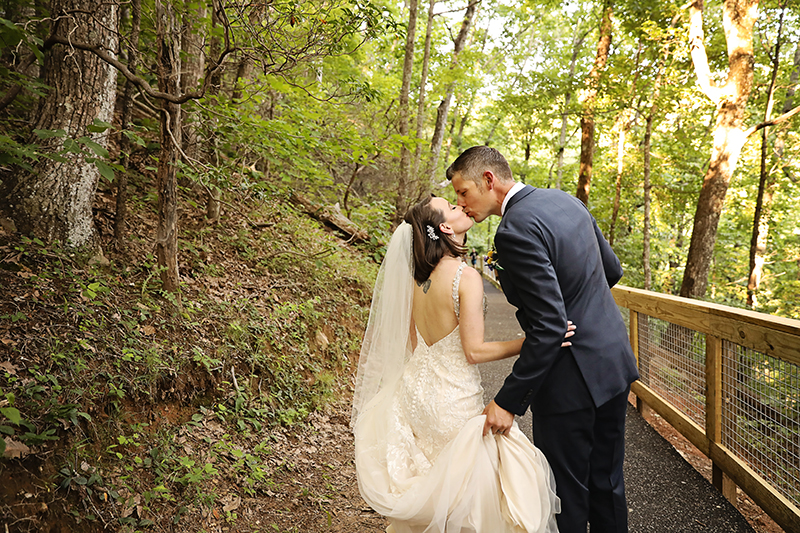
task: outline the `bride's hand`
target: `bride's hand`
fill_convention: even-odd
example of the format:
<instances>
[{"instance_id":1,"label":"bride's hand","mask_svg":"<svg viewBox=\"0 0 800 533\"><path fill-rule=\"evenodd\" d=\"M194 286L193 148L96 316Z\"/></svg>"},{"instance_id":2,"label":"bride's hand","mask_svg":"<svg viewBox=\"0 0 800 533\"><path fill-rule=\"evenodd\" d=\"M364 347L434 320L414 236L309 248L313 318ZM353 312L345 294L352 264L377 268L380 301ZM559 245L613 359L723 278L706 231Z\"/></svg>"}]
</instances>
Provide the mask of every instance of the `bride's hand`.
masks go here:
<instances>
[{"instance_id":1,"label":"bride's hand","mask_svg":"<svg viewBox=\"0 0 800 533\"><path fill-rule=\"evenodd\" d=\"M575 334L574 332L576 328L576 327L573 323L573 322L568 320L568 329L566 333L564 338L567 339L571 337ZM568 347L572 345L572 343L567 341L563 341L561 347Z\"/></svg>"}]
</instances>

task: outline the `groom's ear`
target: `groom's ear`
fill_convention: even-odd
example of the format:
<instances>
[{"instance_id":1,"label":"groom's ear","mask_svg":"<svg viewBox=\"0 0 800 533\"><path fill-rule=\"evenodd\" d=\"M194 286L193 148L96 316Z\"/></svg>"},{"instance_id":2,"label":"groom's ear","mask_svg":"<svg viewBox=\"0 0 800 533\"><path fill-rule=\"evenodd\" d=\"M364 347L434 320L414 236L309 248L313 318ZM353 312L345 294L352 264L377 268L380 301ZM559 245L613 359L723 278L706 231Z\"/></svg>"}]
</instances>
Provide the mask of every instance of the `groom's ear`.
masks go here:
<instances>
[{"instance_id":1,"label":"groom's ear","mask_svg":"<svg viewBox=\"0 0 800 533\"><path fill-rule=\"evenodd\" d=\"M491 191L493 188L495 184L495 177L491 171L488 170L483 173L483 179L486 184L487 189Z\"/></svg>"}]
</instances>

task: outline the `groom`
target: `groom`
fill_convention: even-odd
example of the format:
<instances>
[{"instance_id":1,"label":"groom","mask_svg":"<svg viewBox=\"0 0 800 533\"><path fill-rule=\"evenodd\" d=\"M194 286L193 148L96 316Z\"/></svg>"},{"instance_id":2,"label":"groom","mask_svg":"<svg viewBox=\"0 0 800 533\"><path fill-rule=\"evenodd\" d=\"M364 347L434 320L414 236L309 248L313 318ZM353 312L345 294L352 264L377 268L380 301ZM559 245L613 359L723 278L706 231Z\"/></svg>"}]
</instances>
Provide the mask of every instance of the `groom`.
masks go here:
<instances>
[{"instance_id":1,"label":"groom","mask_svg":"<svg viewBox=\"0 0 800 533\"><path fill-rule=\"evenodd\" d=\"M585 206L577 199L559 190L536 188L514 182L507 160L495 149L477 145L463 152L446 171L462 208L478 223L492 214L503 217L495 236L498 261L497 273L507 300L518 309L516 316L526 336L521 353L500 391L487 407L484 432L507 433L516 415L522 415L530 405L532 411L534 443L544 452L553 470L563 511L558 516L559 533L586 533L589 522L592 533L627 532L627 513L623 477L624 434L625 416L630 383L639 377L625 326L609 289L623 276L620 263ZM560 348L568 318L578 326L570 348Z\"/></svg>"}]
</instances>

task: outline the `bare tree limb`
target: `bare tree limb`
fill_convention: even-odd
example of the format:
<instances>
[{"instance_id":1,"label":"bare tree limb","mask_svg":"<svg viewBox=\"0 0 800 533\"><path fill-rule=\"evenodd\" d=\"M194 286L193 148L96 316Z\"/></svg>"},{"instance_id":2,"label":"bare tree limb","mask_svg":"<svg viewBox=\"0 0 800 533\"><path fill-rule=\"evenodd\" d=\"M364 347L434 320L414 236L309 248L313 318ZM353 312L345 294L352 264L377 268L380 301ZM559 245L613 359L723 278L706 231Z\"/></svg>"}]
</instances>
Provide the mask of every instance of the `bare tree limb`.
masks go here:
<instances>
[{"instance_id":1,"label":"bare tree limb","mask_svg":"<svg viewBox=\"0 0 800 533\"><path fill-rule=\"evenodd\" d=\"M745 131L744 136L748 137L757 131L766 127L773 126L788 120L799 113L800 113L800 106L797 106L789 111L775 118L761 123L752 127Z\"/></svg>"},{"instance_id":2,"label":"bare tree limb","mask_svg":"<svg viewBox=\"0 0 800 533\"><path fill-rule=\"evenodd\" d=\"M698 83L703 93L715 103L719 102L722 97L722 89L716 86L712 79L706 51L704 43L703 20L703 0L696 0L689 6L690 18L689 41L691 51L691 55Z\"/></svg>"},{"instance_id":3,"label":"bare tree limb","mask_svg":"<svg viewBox=\"0 0 800 533\"><path fill-rule=\"evenodd\" d=\"M203 86L199 91L194 91L178 96L159 91L150 86L148 82L133 72L123 63L101 46L72 40L55 34L49 37L45 42L44 48L48 48L56 44L61 44L72 48L91 52L114 67L143 92L149 96L176 104L181 104L190 100L202 98L206 91L211 77L221 66L224 58L236 51L236 48L227 48L221 52L219 59L213 63L213 67L206 69Z\"/></svg>"}]
</instances>

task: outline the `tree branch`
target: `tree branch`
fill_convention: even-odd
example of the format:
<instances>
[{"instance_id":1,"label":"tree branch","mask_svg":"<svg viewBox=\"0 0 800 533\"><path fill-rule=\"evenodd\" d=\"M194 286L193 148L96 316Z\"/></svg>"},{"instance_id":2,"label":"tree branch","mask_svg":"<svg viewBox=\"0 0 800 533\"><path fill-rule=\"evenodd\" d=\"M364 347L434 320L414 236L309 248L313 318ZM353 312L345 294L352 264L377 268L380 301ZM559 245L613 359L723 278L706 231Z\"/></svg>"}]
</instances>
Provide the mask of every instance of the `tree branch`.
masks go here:
<instances>
[{"instance_id":1,"label":"tree branch","mask_svg":"<svg viewBox=\"0 0 800 533\"><path fill-rule=\"evenodd\" d=\"M10 88L0 100L0 111L1 111L10 105L22 89L22 84L18 83ZM16 70L21 74L24 74L31 65L36 61L36 57L34 54L30 54L20 65Z\"/></svg>"},{"instance_id":2,"label":"tree branch","mask_svg":"<svg viewBox=\"0 0 800 533\"><path fill-rule=\"evenodd\" d=\"M93 53L106 62L113 66L144 93L150 96L176 104L182 104L190 100L202 98L206 91L211 77L221 66L226 56L238 50L235 48L227 48L221 52L219 59L213 63L213 68L206 69L203 86L200 90L178 95L173 95L156 90L150 86L148 82L133 72L123 63L101 46L72 40L58 35L51 35L45 42L43 48L49 48L56 44L61 44L73 48Z\"/></svg>"},{"instance_id":3,"label":"tree branch","mask_svg":"<svg viewBox=\"0 0 800 533\"><path fill-rule=\"evenodd\" d=\"M703 20L703 0L694 0L689 7L690 18L689 43L691 55L698 83L703 93L716 104L720 101L722 94L721 89L715 85L712 79L706 51L704 43Z\"/></svg>"},{"instance_id":4,"label":"tree branch","mask_svg":"<svg viewBox=\"0 0 800 533\"><path fill-rule=\"evenodd\" d=\"M800 113L800 106L797 106L789 111L775 118L761 123L757 125L752 127L745 131L745 137L749 137L749 136L757 131L766 127L773 126L788 120L799 113Z\"/></svg>"}]
</instances>

